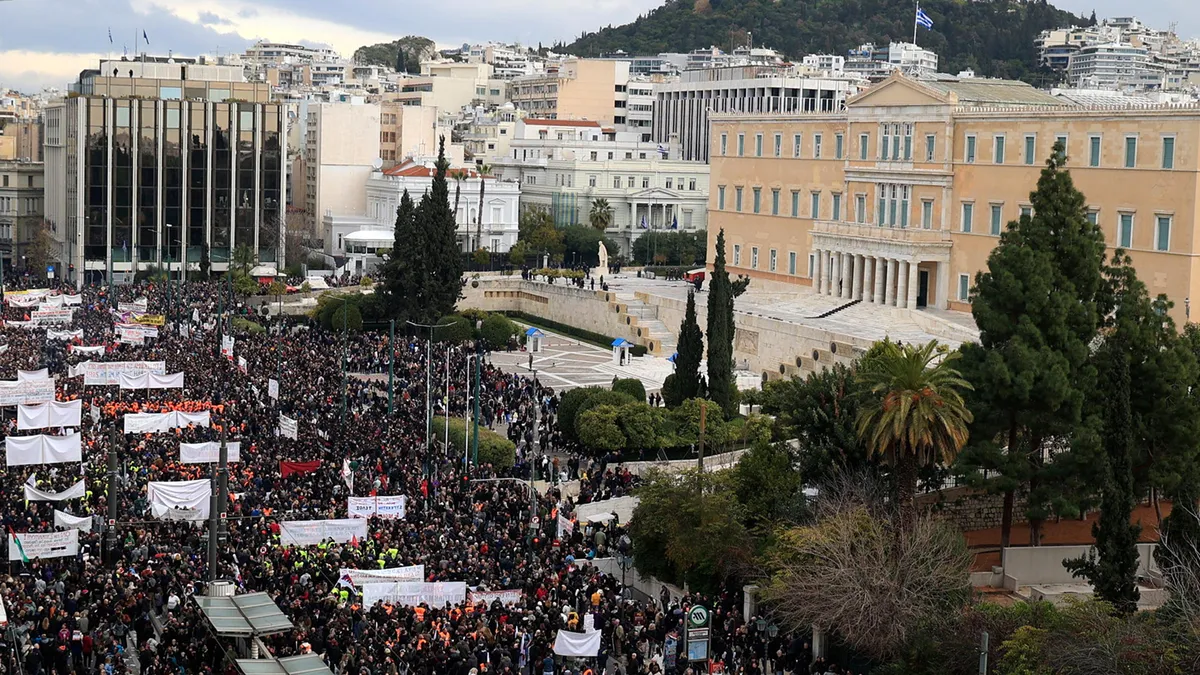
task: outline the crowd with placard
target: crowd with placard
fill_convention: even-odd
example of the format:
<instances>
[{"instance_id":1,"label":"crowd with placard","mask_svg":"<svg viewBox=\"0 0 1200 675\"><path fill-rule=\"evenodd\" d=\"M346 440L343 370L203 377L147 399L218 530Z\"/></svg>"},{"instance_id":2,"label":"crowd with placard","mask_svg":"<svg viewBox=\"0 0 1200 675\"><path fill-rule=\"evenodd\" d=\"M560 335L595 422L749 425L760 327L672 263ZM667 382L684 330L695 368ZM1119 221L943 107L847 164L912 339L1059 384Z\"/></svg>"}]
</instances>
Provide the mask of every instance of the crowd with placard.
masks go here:
<instances>
[{"instance_id":1,"label":"crowd with placard","mask_svg":"<svg viewBox=\"0 0 1200 675\"><path fill-rule=\"evenodd\" d=\"M295 624L295 631L264 640L275 656L318 653L335 673L558 673L586 669L644 673L684 671L684 659L665 649L694 597L632 600L618 580L589 563L628 546L621 522L574 523L574 503L551 486L532 503L526 482L482 479L527 477L534 463L557 466L557 458L534 456L534 433L549 434L558 397L549 388L485 363L481 369L481 425L504 426L518 445L516 467L465 466L462 449L426 449L426 347L419 337L398 337L394 350L383 333L339 336L302 320L260 333L236 328L228 318L249 310L218 282L189 282L169 289L149 284L7 293L0 353L0 396L25 397L3 408L7 463L0 475L2 515L10 563L0 587L8 624L0 638L0 672L95 672L184 673L229 672L228 644L215 637L191 596L205 591L210 574L206 553L213 466L224 440L229 456L228 543L220 549L218 577L235 581L239 592L267 592ZM806 661L803 641L757 635L754 622L740 616L740 600L731 596L705 599L714 612L712 655L730 671L754 673L790 671ZM435 345L430 377L439 414L466 416L469 346ZM627 493L631 478L618 468L563 457L562 477L587 476L585 495L614 496ZM384 373L394 357L395 408L390 416L386 382L342 375L343 346L352 372ZM117 549L107 550L108 506L117 503ZM109 486L108 453L120 458L114 487ZM570 645L597 631L595 651ZM218 333L234 339L224 354Z\"/></svg>"}]
</instances>

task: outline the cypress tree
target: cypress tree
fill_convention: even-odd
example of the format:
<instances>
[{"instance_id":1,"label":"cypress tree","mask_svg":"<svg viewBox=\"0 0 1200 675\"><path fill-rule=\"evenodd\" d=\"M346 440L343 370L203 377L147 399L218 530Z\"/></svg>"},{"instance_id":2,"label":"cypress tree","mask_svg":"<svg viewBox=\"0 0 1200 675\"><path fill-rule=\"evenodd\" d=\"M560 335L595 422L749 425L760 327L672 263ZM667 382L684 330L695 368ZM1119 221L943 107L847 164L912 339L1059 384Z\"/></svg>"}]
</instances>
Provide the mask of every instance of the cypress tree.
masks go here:
<instances>
[{"instance_id":1,"label":"cypress tree","mask_svg":"<svg viewBox=\"0 0 1200 675\"><path fill-rule=\"evenodd\" d=\"M457 226L449 201L447 174L449 163L445 156L445 136L439 139L439 153L431 189L422 199L416 220L417 226L423 233L425 244L423 253L428 267L428 296L418 308L422 323L433 323L440 317L453 313L462 289L464 263L457 239Z\"/></svg>"},{"instance_id":2,"label":"cypress tree","mask_svg":"<svg viewBox=\"0 0 1200 675\"><path fill-rule=\"evenodd\" d=\"M732 390L734 386L732 379L733 310L733 295L728 273L725 267L725 239L723 228L718 232L715 248L715 257L707 308L708 345L707 360L707 387L710 398L721 406L726 415L734 415Z\"/></svg>"},{"instance_id":3,"label":"cypress tree","mask_svg":"<svg viewBox=\"0 0 1200 675\"><path fill-rule=\"evenodd\" d=\"M674 376L670 390L664 386L664 398L668 407L674 407L685 400L697 397L700 387L700 375L699 370L703 355L703 336L697 320L694 292L689 291L685 315L680 328Z\"/></svg>"},{"instance_id":4,"label":"cypress tree","mask_svg":"<svg viewBox=\"0 0 1200 675\"><path fill-rule=\"evenodd\" d=\"M1064 565L1074 576L1086 578L1093 586L1097 597L1112 604L1116 613L1126 615L1134 613L1140 596L1136 582L1139 559L1137 544L1142 527L1129 523L1135 503L1132 466L1133 444L1133 422L1131 410L1129 348L1124 335L1118 333L1115 339L1108 340L1101 352L1105 372L1104 389L1107 393L1103 427L1104 464L1106 468L1099 521L1092 528L1096 548L1085 557L1064 561Z\"/></svg>"},{"instance_id":5,"label":"cypress tree","mask_svg":"<svg viewBox=\"0 0 1200 675\"><path fill-rule=\"evenodd\" d=\"M427 295L426 285L428 281L422 233L415 227L416 209L409 193L405 190L401 199L394 228L394 243L383 271L383 286L385 294L385 305L392 315L401 321L416 318L416 310Z\"/></svg>"},{"instance_id":6,"label":"cypress tree","mask_svg":"<svg viewBox=\"0 0 1200 675\"><path fill-rule=\"evenodd\" d=\"M990 469L999 475L988 486L1004 495L1001 545L1009 546L1015 491L1023 488L1028 495L1031 546L1040 544L1041 522L1055 510L1068 516L1078 512L1077 477L1068 472L1071 463L1057 454L1053 463L1044 462L1048 444L1068 438L1082 420L1084 397L1092 392L1095 376L1089 345L1096 336L1105 292L1103 275L1104 241L1100 228L1087 220L1086 201L1065 169L1066 158L1063 146L1057 142L1032 194L1033 214L1009 223L989 257L987 271L977 275L972 298L972 313L980 331L980 342L964 344L961 372L975 387L966 400L975 417L971 432L972 443L960 456L959 469L978 478L980 469Z\"/></svg>"}]
</instances>

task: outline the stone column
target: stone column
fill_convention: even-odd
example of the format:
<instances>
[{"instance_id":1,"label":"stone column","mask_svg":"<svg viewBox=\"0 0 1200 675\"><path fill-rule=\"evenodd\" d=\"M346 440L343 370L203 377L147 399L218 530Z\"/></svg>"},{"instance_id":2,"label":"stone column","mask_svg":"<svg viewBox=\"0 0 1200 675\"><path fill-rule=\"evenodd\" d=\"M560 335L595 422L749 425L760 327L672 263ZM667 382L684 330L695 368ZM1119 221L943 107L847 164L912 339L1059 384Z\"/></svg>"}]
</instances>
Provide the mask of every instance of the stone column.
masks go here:
<instances>
[{"instance_id":1,"label":"stone column","mask_svg":"<svg viewBox=\"0 0 1200 675\"><path fill-rule=\"evenodd\" d=\"M864 302L874 303L875 299L873 280L873 274L875 266L875 257L865 256L864 258L862 288Z\"/></svg>"},{"instance_id":2,"label":"stone column","mask_svg":"<svg viewBox=\"0 0 1200 675\"><path fill-rule=\"evenodd\" d=\"M843 253L843 260L841 298L848 300L852 299L852 282L854 255L849 253Z\"/></svg>"},{"instance_id":3,"label":"stone column","mask_svg":"<svg viewBox=\"0 0 1200 675\"><path fill-rule=\"evenodd\" d=\"M898 260L890 258L887 261L887 275L884 285L884 306L894 306L895 300L895 295L894 284L896 277Z\"/></svg>"},{"instance_id":4,"label":"stone column","mask_svg":"<svg viewBox=\"0 0 1200 675\"><path fill-rule=\"evenodd\" d=\"M908 283L908 269L911 265L909 262L901 260L898 264L896 283L896 308L905 308L906 306Z\"/></svg>"},{"instance_id":5,"label":"stone column","mask_svg":"<svg viewBox=\"0 0 1200 675\"><path fill-rule=\"evenodd\" d=\"M832 285L834 278L833 271L836 261L836 254L829 251L823 251L824 260L822 269L824 282L823 284L822 293L826 295L832 295Z\"/></svg>"},{"instance_id":6,"label":"stone column","mask_svg":"<svg viewBox=\"0 0 1200 675\"><path fill-rule=\"evenodd\" d=\"M873 281L872 304L882 304L884 301L884 288L886 273L886 260L881 257L874 258L875 266Z\"/></svg>"},{"instance_id":7,"label":"stone column","mask_svg":"<svg viewBox=\"0 0 1200 675\"><path fill-rule=\"evenodd\" d=\"M863 268L864 256L860 254L855 254L854 259L853 272L852 291L851 300L860 300L862 297Z\"/></svg>"},{"instance_id":8,"label":"stone column","mask_svg":"<svg viewBox=\"0 0 1200 675\"><path fill-rule=\"evenodd\" d=\"M814 292L819 293L823 293L824 289L824 277L822 273L822 258L823 252L819 249L814 249L813 254L814 258L813 267L811 274L812 278L812 287Z\"/></svg>"},{"instance_id":9,"label":"stone column","mask_svg":"<svg viewBox=\"0 0 1200 675\"><path fill-rule=\"evenodd\" d=\"M909 309L917 309L917 302L919 291L919 272L918 263L914 261L909 263L908 286L908 293L907 304Z\"/></svg>"},{"instance_id":10,"label":"stone column","mask_svg":"<svg viewBox=\"0 0 1200 675\"><path fill-rule=\"evenodd\" d=\"M937 262L937 273L936 286L934 290L936 300L934 304L937 309L948 309L948 302L952 296L951 282L948 262Z\"/></svg>"},{"instance_id":11,"label":"stone column","mask_svg":"<svg viewBox=\"0 0 1200 675\"><path fill-rule=\"evenodd\" d=\"M843 253L838 252L833 254L833 272L831 280L832 285L830 291L831 296L837 298L841 298L841 282L843 269L845 265L845 259Z\"/></svg>"}]
</instances>

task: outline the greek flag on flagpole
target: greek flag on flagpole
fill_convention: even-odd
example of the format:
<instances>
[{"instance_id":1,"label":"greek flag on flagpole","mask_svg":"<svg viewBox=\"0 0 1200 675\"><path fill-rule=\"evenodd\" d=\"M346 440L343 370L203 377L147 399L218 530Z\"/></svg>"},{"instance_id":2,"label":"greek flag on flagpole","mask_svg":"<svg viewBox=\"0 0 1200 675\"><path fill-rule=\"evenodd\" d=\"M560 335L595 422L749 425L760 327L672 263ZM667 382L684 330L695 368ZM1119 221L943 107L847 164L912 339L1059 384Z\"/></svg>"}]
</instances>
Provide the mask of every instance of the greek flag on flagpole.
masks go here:
<instances>
[{"instance_id":1,"label":"greek flag on flagpole","mask_svg":"<svg viewBox=\"0 0 1200 675\"><path fill-rule=\"evenodd\" d=\"M933 23L930 17L918 6L916 12L916 17L915 19L917 24L927 29L932 29Z\"/></svg>"}]
</instances>

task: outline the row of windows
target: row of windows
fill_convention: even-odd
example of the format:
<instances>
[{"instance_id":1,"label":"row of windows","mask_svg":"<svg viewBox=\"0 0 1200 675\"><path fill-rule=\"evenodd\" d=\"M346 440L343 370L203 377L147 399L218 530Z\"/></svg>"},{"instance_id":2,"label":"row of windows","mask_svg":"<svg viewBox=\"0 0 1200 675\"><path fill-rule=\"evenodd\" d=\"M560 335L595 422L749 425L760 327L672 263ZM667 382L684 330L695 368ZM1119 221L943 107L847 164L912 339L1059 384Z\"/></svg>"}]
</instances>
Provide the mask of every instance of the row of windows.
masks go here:
<instances>
[{"instance_id":1,"label":"row of windows","mask_svg":"<svg viewBox=\"0 0 1200 675\"><path fill-rule=\"evenodd\" d=\"M822 191L812 191L809 195L809 204L808 217L815 219L820 218L822 199ZM790 190L790 216L800 218L801 190ZM842 198L841 193L831 193L831 220L841 220ZM773 187L771 194L770 215L776 216L781 215L781 190ZM756 214L763 213L762 187L752 187L752 212ZM734 189L734 211L743 212L744 187L737 185ZM718 210L726 210L726 186L718 186L717 194Z\"/></svg>"},{"instance_id":2,"label":"row of windows","mask_svg":"<svg viewBox=\"0 0 1200 675\"><path fill-rule=\"evenodd\" d=\"M18 213L18 207L21 207L20 212L26 214L36 214L41 213L42 202L42 198L24 198L0 197L0 213Z\"/></svg>"},{"instance_id":3,"label":"row of windows","mask_svg":"<svg viewBox=\"0 0 1200 675\"><path fill-rule=\"evenodd\" d=\"M767 271L774 273L778 271L778 249L770 248L768 254ZM797 275L797 253L793 251L788 251L787 275ZM759 269L759 247L753 245L750 249L750 269ZM742 245L734 244L732 248L734 266L742 266ZM809 255L809 274L811 274L812 262L812 256Z\"/></svg>"},{"instance_id":4,"label":"row of windows","mask_svg":"<svg viewBox=\"0 0 1200 675\"><path fill-rule=\"evenodd\" d=\"M1128 134L1123 137L1122 168L1137 168L1139 164L1139 136L1135 134ZM1102 167L1103 151L1103 134L1089 134L1087 147L1088 167ZM1174 169L1175 136L1162 136L1158 167L1167 170ZM1026 134L1023 138L1023 161L1027 166L1039 163L1041 159L1037 152L1037 134ZM1006 159L1006 135L993 135L992 140L992 163L1003 164ZM965 163L975 163L977 158L977 136L967 135L964 159ZM1069 134L1060 134L1055 136L1055 143L1061 143L1069 154Z\"/></svg>"},{"instance_id":5,"label":"row of windows","mask_svg":"<svg viewBox=\"0 0 1200 675\"><path fill-rule=\"evenodd\" d=\"M815 132L812 136L811 147L811 159L822 159L824 150L824 134ZM803 143L803 134L794 134L792 138L791 158L798 158L802 157ZM834 136L834 159L844 159L844 135L837 132ZM778 158L783 156L783 134L775 133L773 137L773 156ZM754 157L763 157L764 134L756 133L754 140ZM741 157L745 156L745 133L739 133L736 140L737 144L736 156ZM722 133L720 137L720 155L728 156L728 133Z\"/></svg>"},{"instance_id":6,"label":"row of windows","mask_svg":"<svg viewBox=\"0 0 1200 675\"><path fill-rule=\"evenodd\" d=\"M884 161L911 161L913 157L913 124L882 124L877 158ZM1138 168L1139 137L1136 133L1124 136L1122 164L1123 168ZM1175 136L1162 136L1158 167L1164 169L1174 169ZM1037 152L1037 134L1026 134L1023 138L1023 164L1038 165L1044 158ZM1088 139L1088 167L1101 167L1103 138L1101 134L1089 134ZM992 164L1005 164L1007 157L1007 137L1003 134L992 135ZM974 134L966 135L963 161L976 164L978 156L978 137ZM926 134L924 141L924 158L926 162L934 162L936 154L936 134ZM861 133L858 140L859 160L867 161L870 153L870 133ZM802 158L803 134L793 134L791 158ZM811 159L821 159L823 135L817 132L813 137ZM783 157L783 134L775 133L773 137L773 157ZM763 157L764 133L756 133L754 139L754 157ZM736 141L736 156L745 157L745 133L738 133ZM843 159L843 135L836 133L834 159ZM728 134L722 133L720 139L720 155L728 156ZM1069 150L1069 134L1055 135L1055 142L1061 142Z\"/></svg>"},{"instance_id":7,"label":"row of windows","mask_svg":"<svg viewBox=\"0 0 1200 675\"><path fill-rule=\"evenodd\" d=\"M665 189L673 189L684 190L685 180L682 176L676 179L668 177L664 181L664 185ZM644 175L641 179L641 188L646 189L651 188L651 178ZM687 190L692 191L697 191L697 182L695 178L687 180ZM622 176L613 176L613 189L619 189L622 187ZM589 175L588 181L589 187L597 187L598 175ZM628 188L634 188L636 183L636 176L628 176L626 179Z\"/></svg>"},{"instance_id":8,"label":"row of windows","mask_svg":"<svg viewBox=\"0 0 1200 675\"><path fill-rule=\"evenodd\" d=\"M10 187L10 174L0 175L0 187ZM34 188L34 176L28 175L26 178L26 183L25 187L30 188Z\"/></svg>"}]
</instances>

